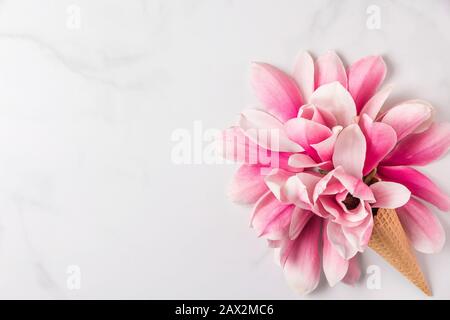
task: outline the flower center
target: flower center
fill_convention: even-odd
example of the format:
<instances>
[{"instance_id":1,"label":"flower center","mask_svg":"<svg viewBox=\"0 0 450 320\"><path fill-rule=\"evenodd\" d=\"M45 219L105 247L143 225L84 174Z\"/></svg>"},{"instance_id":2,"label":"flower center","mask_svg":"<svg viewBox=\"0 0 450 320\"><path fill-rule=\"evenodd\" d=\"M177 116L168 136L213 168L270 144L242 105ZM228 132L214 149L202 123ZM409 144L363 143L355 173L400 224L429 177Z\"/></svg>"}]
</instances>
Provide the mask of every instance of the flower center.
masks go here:
<instances>
[{"instance_id":1,"label":"flower center","mask_svg":"<svg viewBox=\"0 0 450 320\"><path fill-rule=\"evenodd\" d=\"M346 206L346 207L348 210L352 210L356 208L360 203L360 199L353 196L352 194L348 193L344 201L341 202Z\"/></svg>"}]
</instances>

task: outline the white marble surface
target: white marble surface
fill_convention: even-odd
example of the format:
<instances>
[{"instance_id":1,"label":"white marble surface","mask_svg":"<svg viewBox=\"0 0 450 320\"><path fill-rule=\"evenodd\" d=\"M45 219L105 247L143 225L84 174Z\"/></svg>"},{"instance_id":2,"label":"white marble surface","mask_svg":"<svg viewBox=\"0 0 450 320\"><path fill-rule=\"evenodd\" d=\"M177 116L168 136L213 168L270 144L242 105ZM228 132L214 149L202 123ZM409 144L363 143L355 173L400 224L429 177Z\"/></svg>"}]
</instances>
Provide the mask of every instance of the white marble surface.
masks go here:
<instances>
[{"instance_id":1,"label":"white marble surface","mask_svg":"<svg viewBox=\"0 0 450 320\"><path fill-rule=\"evenodd\" d=\"M243 107L256 101L247 82L248 65L251 60L264 60L289 70L298 49L307 49L316 55L335 48L347 63L367 54L383 54L389 66L388 81L397 84L390 103L406 98L421 98L433 102L442 120L450 121L450 1L358 1L162 0L134 1L90 0L18 1L0 1L0 298L245 298L302 299L289 289L264 244L248 227L248 210L229 203L224 191L235 167L228 165L175 165L171 160L171 133L178 128L192 129L195 120L201 120L204 128L226 128ZM425 297L372 252L364 255L364 266L378 264L382 271L382 289L368 290L365 275L355 289L341 284L330 290L323 280L318 290L305 299L353 298L358 299L400 298L420 299ZM450 298L450 244L449 240L440 254L419 257L437 298ZM450 155L426 169L428 173L449 193ZM380 7L381 29L373 30L366 28L367 9L371 4ZM69 290L67 267L76 264L81 270L80 290ZM437 212L448 233L450 229L450 214Z\"/></svg>"}]
</instances>

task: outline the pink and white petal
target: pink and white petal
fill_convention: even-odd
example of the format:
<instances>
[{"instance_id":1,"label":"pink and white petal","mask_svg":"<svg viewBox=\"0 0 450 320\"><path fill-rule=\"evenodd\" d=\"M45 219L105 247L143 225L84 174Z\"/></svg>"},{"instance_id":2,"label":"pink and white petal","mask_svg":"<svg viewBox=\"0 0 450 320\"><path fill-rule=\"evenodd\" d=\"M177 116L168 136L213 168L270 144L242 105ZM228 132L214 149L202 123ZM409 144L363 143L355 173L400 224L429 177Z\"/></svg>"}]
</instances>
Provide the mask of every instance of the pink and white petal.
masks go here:
<instances>
[{"instance_id":1,"label":"pink and white petal","mask_svg":"<svg viewBox=\"0 0 450 320\"><path fill-rule=\"evenodd\" d=\"M398 216L406 233L414 248L419 251L425 253L436 253L442 250L445 243L445 232L439 221L430 210L430 209L420 202L413 198L411 198L409 202L403 207L397 209Z\"/></svg>"},{"instance_id":2,"label":"pink and white petal","mask_svg":"<svg viewBox=\"0 0 450 320\"><path fill-rule=\"evenodd\" d=\"M259 235L261 237L272 240L281 240L285 238L288 233L291 220L292 213L295 207L295 206L291 205L284 209L280 215L271 221Z\"/></svg>"},{"instance_id":3,"label":"pink and white petal","mask_svg":"<svg viewBox=\"0 0 450 320\"><path fill-rule=\"evenodd\" d=\"M283 269L289 256L292 250L295 246L296 240L299 240L296 238L295 240L291 240L289 237L282 240L281 239L280 253L279 251L280 264Z\"/></svg>"},{"instance_id":4,"label":"pink and white petal","mask_svg":"<svg viewBox=\"0 0 450 320\"><path fill-rule=\"evenodd\" d=\"M312 103L321 110L325 110L334 115L338 125L346 126L354 122L357 113L355 103L349 92L338 82L333 82L322 86L315 90L311 96L310 101Z\"/></svg>"},{"instance_id":5,"label":"pink and white petal","mask_svg":"<svg viewBox=\"0 0 450 320\"><path fill-rule=\"evenodd\" d=\"M242 112L239 119L239 126L250 139L266 149L278 152L300 152L304 150L297 144L289 139L284 130L283 124L276 118L270 114L264 111L253 109L249 109Z\"/></svg>"},{"instance_id":6,"label":"pink and white petal","mask_svg":"<svg viewBox=\"0 0 450 320\"><path fill-rule=\"evenodd\" d=\"M335 124L337 123L335 118L333 114L332 113L328 111L323 109L319 109L315 106L312 104L307 104L305 105L304 105L299 109L298 118L302 118L327 126L328 128L332 128L337 125Z\"/></svg>"},{"instance_id":7,"label":"pink and white petal","mask_svg":"<svg viewBox=\"0 0 450 320\"><path fill-rule=\"evenodd\" d=\"M364 203L360 202L357 207L351 210L348 210L343 202L348 193L346 192L342 192L343 197L336 196L335 199L336 204L340 207L340 214L335 221L335 222L340 224L344 227L355 227L360 225L367 217L369 213Z\"/></svg>"},{"instance_id":8,"label":"pink and white petal","mask_svg":"<svg viewBox=\"0 0 450 320\"><path fill-rule=\"evenodd\" d=\"M393 128L386 124L378 122L374 122L366 113L360 119L359 125L365 137L366 143L367 144L365 161L363 171L363 175L367 175L371 171L378 165L395 146L397 142L397 138L396 133Z\"/></svg>"},{"instance_id":9,"label":"pink and white petal","mask_svg":"<svg viewBox=\"0 0 450 320\"><path fill-rule=\"evenodd\" d=\"M252 166L246 165L242 165L235 174L228 190L228 194L232 201L243 204L253 204L265 194L268 190L267 186L264 180L264 176L261 173L261 167L257 165Z\"/></svg>"},{"instance_id":10,"label":"pink and white petal","mask_svg":"<svg viewBox=\"0 0 450 320\"><path fill-rule=\"evenodd\" d=\"M339 166L335 170L331 172L332 174L353 196L365 201L371 202L375 202L374 196L371 190L368 185L367 185L360 179L348 174L344 171L343 167Z\"/></svg>"},{"instance_id":11,"label":"pink and white petal","mask_svg":"<svg viewBox=\"0 0 450 320\"><path fill-rule=\"evenodd\" d=\"M292 212L294 206L283 204L277 200L270 190L260 198L254 207L251 220L251 226L258 232L259 236L264 236L271 240L280 240L285 232L287 232Z\"/></svg>"},{"instance_id":12,"label":"pink and white petal","mask_svg":"<svg viewBox=\"0 0 450 320\"><path fill-rule=\"evenodd\" d=\"M312 199L312 195L315 184L319 181L320 177L316 175L311 173L301 172L287 179L287 180L282 190L282 197L286 199L284 202L288 203L292 203L301 208L310 210L313 206Z\"/></svg>"},{"instance_id":13,"label":"pink and white petal","mask_svg":"<svg viewBox=\"0 0 450 320\"><path fill-rule=\"evenodd\" d=\"M339 205L334 198L334 196L324 196L326 195L322 196L318 199L317 204L320 204L321 208L327 213L325 214L330 216L332 221L335 222L340 225L341 224L335 221L340 220L340 216L344 213Z\"/></svg>"},{"instance_id":14,"label":"pink and white petal","mask_svg":"<svg viewBox=\"0 0 450 320\"><path fill-rule=\"evenodd\" d=\"M403 166L389 167L379 166L377 172L382 180L397 182L403 185L411 191L412 195L416 196L434 205L442 211L450 211L450 197L443 192L437 185L426 176L417 170L409 167Z\"/></svg>"},{"instance_id":15,"label":"pink and white petal","mask_svg":"<svg viewBox=\"0 0 450 320\"><path fill-rule=\"evenodd\" d=\"M298 154L293 154L289 157L288 164L291 167L301 169L305 169L310 168L319 167L323 166L327 164L327 161L320 162L318 163L314 161L311 157L305 154L304 154L296 153Z\"/></svg>"},{"instance_id":16,"label":"pink and white petal","mask_svg":"<svg viewBox=\"0 0 450 320\"><path fill-rule=\"evenodd\" d=\"M248 138L244 133L242 129L238 127L231 127L223 131L221 136L218 142L219 142L218 150L222 157L226 159L231 161L242 162L248 164L260 164L259 158L259 154L263 152L271 152L259 146Z\"/></svg>"},{"instance_id":17,"label":"pink and white petal","mask_svg":"<svg viewBox=\"0 0 450 320\"><path fill-rule=\"evenodd\" d=\"M347 284L349 285L353 285L359 280L361 275L361 271L360 264L358 259L358 255L355 255L354 257L349 260L349 264L347 273L345 276L342 281Z\"/></svg>"},{"instance_id":18,"label":"pink and white petal","mask_svg":"<svg viewBox=\"0 0 450 320\"><path fill-rule=\"evenodd\" d=\"M341 225L330 221L329 222L326 227L327 236L329 240L335 249L343 259L347 260L353 257L358 252L358 248L351 243L344 234Z\"/></svg>"},{"instance_id":19,"label":"pink and white petal","mask_svg":"<svg viewBox=\"0 0 450 320\"><path fill-rule=\"evenodd\" d=\"M319 142L327 138L332 134L331 130L327 127L318 123L306 119L300 118L296 118L290 120L286 122L284 126L287 136L292 140L301 146L304 145L305 147L311 144Z\"/></svg>"},{"instance_id":20,"label":"pink and white petal","mask_svg":"<svg viewBox=\"0 0 450 320\"><path fill-rule=\"evenodd\" d=\"M386 75L386 64L381 56L368 56L359 60L352 65L350 67L348 71L348 89L354 99L358 113L359 113L368 100L373 96L384 79Z\"/></svg>"},{"instance_id":21,"label":"pink and white petal","mask_svg":"<svg viewBox=\"0 0 450 320\"><path fill-rule=\"evenodd\" d=\"M329 160L327 161L321 162L319 167L322 171L327 172L328 172L334 169L334 167L331 160Z\"/></svg>"},{"instance_id":22,"label":"pink and white petal","mask_svg":"<svg viewBox=\"0 0 450 320\"><path fill-rule=\"evenodd\" d=\"M342 167L337 167L337 168L329 172L318 181L314 189L313 196L314 203L320 195L332 195L336 194L337 190L340 192L346 190L355 196L363 200L374 200L373 195L369 187L363 183L363 181L347 174Z\"/></svg>"},{"instance_id":23,"label":"pink and white petal","mask_svg":"<svg viewBox=\"0 0 450 320\"><path fill-rule=\"evenodd\" d=\"M357 226L353 227L348 227L342 226L342 230L348 242L360 252L363 252L367 246L372 233L373 227L373 218L371 208L368 204L365 205L367 213L366 219L362 223Z\"/></svg>"},{"instance_id":24,"label":"pink and white petal","mask_svg":"<svg viewBox=\"0 0 450 320\"><path fill-rule=\"evenodd\" d=\"M332 287L342 280L347 273L349 265L349 261L343 258L342 257L328 239L327 232L323 232L323 252L322 250L323 258L323 267L324 273L327 279L330 286Z\"/></svg>"},{"instance_id":25,"label":"pink and white petal","mask_svg":"<svg viewBox=\"0 0 450 320\"><path fill-rule=\"evenodd\" d=\"M435 121L436 109L433 107L432 106L431 112L431 116L424 122L418 127L415 129L413 133L420 133L425 131L430 128L430 127L434 122Z\"/></svg>"},{"instance_id":26,"label":"pink and white petal","mask_svg":"<svg viewBox=\"0 0 450 320\"><path fill-rule=\"evenodd\" d=\"M283 122L289 119L296 117L299 107L303 104L303 100L300 94L300 92L294 79L279 69L269 64L263 63L253 63L251 70L251 82L258 98L263 104L266 110Z\"/></svg>"},{"instance_id":27,"label":"pink and white petal","mask_svg":"<svg viewBox=\"0 0 450 320\"><path fill-rule=\"evenodd\" d=\"M338 180L336 179L332 179L328 184L324 191L320 194L325 195L336 195L336 194L344 192L346 190L344 185Z\"/></svg>"},{"instance_id":28,"label":"pink and white petal","mask_svg":"<svg viewBox=\"0 0 450 320\"><path fill-rule=\"evenodd\" d=\"M393 89L393 85L387 85L375 94L369 100L364 106L360 113L360 117L366 114L372 119L375 120L388 97L392 91Z\"/></svg>"},{"instance_id":29,"label":"pink and white petal","mask_svg":"<svg viewBox=\"0 0 450 320\"><path fill-rule=\"evenodd\" d=\"M296 60L293 73L293 78L295 79L301 94L304 103L308 102L310 97L314 90L314 63L313 59L309 53L305 51L298 54Z\"/></svg>"},{"instance_id":30,"label":"pink and white petal","mask_svg":"<svg viewBox=\"0 0 450 320\"><path fill-rule=\"evenodd\" d=\"M263 167L282 167L287 168L288 156L287 154L270 151L260 146L245 135L242 129L238 127L232 127L223 131L221 136L218 141L217 149L219 154L224 158L230 161L241 162L250 165L260 165Z\"/></svg>"},{"instance_id":31,"label":"pink and white petal","mask_svg":"<svg viewBox=\"0 0 450 320\"><path fill-rule=\"evenodd\" d=\"M276 198L281 202L288 202L288 196L286 193L286 183L289 178L296 174L289 171L282 169L276 168L271 171L265 178L265 182L267 186Z\"/></svg>"},{"instance_id":32,"label":"pink and white petal","mask_svg":"<svg viewBox=\"0 0 450 320\"><path fill-rule=\"evenodd\" d=\"M314 215L311 211L302 209L303 208L295 207L292 213L292 217L290 226L289 231L289 238L292 240L296 239L300 234L308 222Z\"/></svg>"},{"instance_id":33,"label":"pink and white petal","mask_svg":"<svg viewBox=\"0 0 450 320\"><path fill-rule=\"evenodd\" d=\"M318 157L311 145L322 141L326 139L332 135L332 131L327 127L318 123L313 122L313 121L301 118L295 118L297 119L292 119L286 122L284 126L287 137L299 145L311 156L316 158Z\"/></svg>"},{"instance_id":34,"label":"pink and white petal","mask_svg":"<svg viewBox=\"0 0 450 320\"><path fill-rule=\"evenodd\" d=\"M315 144L311 144L311 146L317 153L321 161L328 161L332 160L332 157L334 150L335 143L337 139L337 137L342 130L342 126L337 126L332 129L332 135L326 139L320 142Z\"/></svg>"},{"instance_id":35,"label":"pink and white petal","mask_svg":"<svg viewBox=\"0 0 450 320\"><path fill-rule=\"evenodd\" d=\"M320 195L327 189L328 185L333 179L335 170L329 172L320 180L319 181L314 188L313 195L313 202L316 202Z\"/></svg>"},{"instance_id":36,"label":"pink and white petal","mask_svg":"<svg viewBox=\"0 0 450 320\"><path fill-rule=\"evenodd\" d=\"M333 51L326 52L326 54L319 56L315 63L315 88L319 88L321 86L332 82L337 81L345 88L347 87L347 76L345 68L341 60L337 54Z\"/></svg>"},{"instance_id":37,"label":"pink and white petal","mask_svg":"<svg viewBox=\"0 0 450 320\"><path fill-rule=\"evenodd\" d=\"M289 158L288 162L289 166L295 167L298 168L309 168L317 166L317 164L311 157L306 154L296 153L297 154L292 154Z\"/></svg>"},{"instance_id":38,"label":"pink and white petal","mask_svg":"<svg viewBox=\"0 0 450 320\"><path fill-rule=\"evenodd\" d=\"M313 203L313 194L315 187L317 184L321 179L321 175L317 174L318 173L306 172L301 172L296 174L296 178L301 182L305 189L308 197L309 203Z\"/></svg>"},{"instance_id":39,"label":"pink and white petal","mask_svg":"<svg viewBox=\"0 0 450 320\"><path fill-rule=\"evenodd\" d=\"M338 136L335 145L332 160L335 167L342 166L347 174L349 174L361 180L365 161L366 147L366 143L364 135L357 124L352 124L343 129Z\"/></svg>"},{"instance_id":40,"label":"pink and white petal","mask_svg":"<svg viewBox=\"0 0 450 320\"><path fill-rule=\"evenodd\" d=\"M312 217L298 238L294 240L284 265L284 274L289 285L300 294L307 294L313 291L318 285L320 278L320 262L319 249L321 222L320 218L316 217Z\"/></svg>"},{"instance_id":41,"label":"pink and white petal","mask_svg":"<svg viewBox=\"0 0 450 320\"><path fill-rule=\"evenodd\" d=\"M445 154L450 146L450 123L434 123L431 127L422 133L412 134L403 139L391 153L382 163L382 165L390 166L403 165L425 165L440 158L444 154Z\"/></svg>"},{"instance_id":42,"label":"pink and white petal","mask_svg":"<svg viewBox=\"0 0 450 320\"><path fill-rule=\"evenodd\" d=\"M315 184L319 181L320 177L316 174L303 172L298 173L294 173L281 169L274 169L266 176L265 180L266 184L275 198L280 202L286 204L295 204L303 208L309 209L312 205L312 196Z\"/></svg>"},{"instance_id":43,"label":"pink and white petal","mask_svg":"<svg viewBox=\"0 0 450 320\"><path fill-rule=\"evenodd\" d=\"M370 185L370 187L376 199L375 203L370 204L375 208L382 208L393 209L398 208L406 204L409 200L411 196L411 192L403 185L399 183L386 181L380 181Z\"/></svg>"},{"instance_id":44,"label":"pink and white petal","mask_svg":"<svg viewBox=\"0 0 450 320\"><path fill-rule=\"evenodd\" d=\"M333 219L333 218L325 209L322 205L320 201L320 200L315 203L314 202L314 206L312 210L316 215L322 218L329 219Z\"/></svg>"},{"instance_id":45,"label":"pink and white petal","mask_svg":"<svg viewBox=\"0 0 450 320\"><path fill-rule=\"evenodd\" d=\"M386 112L381 121L391 126L395 131L399 141L422 126L424 123L428 123L428 120L432 118L433 112L433 107L427 102L416 100L412 100L401 103Z\"/></svg>"}]
</instances>

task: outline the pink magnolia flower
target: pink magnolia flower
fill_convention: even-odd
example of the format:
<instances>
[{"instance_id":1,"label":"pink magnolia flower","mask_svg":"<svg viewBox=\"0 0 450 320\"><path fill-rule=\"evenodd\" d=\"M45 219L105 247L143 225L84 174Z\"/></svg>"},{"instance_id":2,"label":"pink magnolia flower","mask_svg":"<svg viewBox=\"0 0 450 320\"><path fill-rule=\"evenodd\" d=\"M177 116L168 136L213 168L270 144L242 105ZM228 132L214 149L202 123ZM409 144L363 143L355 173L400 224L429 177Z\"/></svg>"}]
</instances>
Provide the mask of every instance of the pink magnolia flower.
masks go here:
<instances>
[{"instance_id":1,"label":"pink magnolia flower","mask_svg":"<svg viewBox=\"0 0 450 320\"><path fill-rule=\"evenodd\" d=\"M319 281L321 260L326 278L332 287L341 280L351 284L358 280L360 272L356 253L364 251L370 238L373 225L372 211L379 207L397 208L402 224L416 249L425 252L436 252L442 247L445 236L439 222L425 205L418 201L416 197L430 202L443 210L450 210L450 200L433 182L408 165L425 165L443 155L450 146L449 124L437 125L432 122L433 109L428 103L416 100L404 102L380 115L380 111L392 88L388 86L376 92L386 75L386 65L380 56L366 57L356 62L346 71L339 57L332 51L314 61L309 54L303 53L298 56L292 77L275 67L264 63L253 63L251 77L255 92L262 104L262 109L249 109L242 112L236 125L224 131L222 138L222 152L225 157L244 163L235 176L230 189L230 196L237 202L254 205L251 224L261 237L266 238L279 255L279 259L289 283L301 293L307 293L315 289Z\"/></svg>"}]
</instances>

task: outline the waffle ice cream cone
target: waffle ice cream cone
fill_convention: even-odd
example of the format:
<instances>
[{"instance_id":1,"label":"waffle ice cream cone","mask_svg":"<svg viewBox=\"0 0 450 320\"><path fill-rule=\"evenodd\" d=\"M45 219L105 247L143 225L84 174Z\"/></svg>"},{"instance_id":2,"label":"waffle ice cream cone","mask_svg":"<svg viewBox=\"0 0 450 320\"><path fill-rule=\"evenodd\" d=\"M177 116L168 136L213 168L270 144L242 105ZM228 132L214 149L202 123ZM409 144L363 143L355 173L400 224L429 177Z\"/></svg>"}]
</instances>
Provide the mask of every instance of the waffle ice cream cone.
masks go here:
<instances>
[{"instance_id":1,"label":"waffle ice cream cone","mask_svg":"<svg viewBox=\"0 0 450 320\"><path fill-rule=\"evenodd\" d=\"M428 296L432 295L431 291L427 283L409 243L409 241L402 227L398 217L396 211L392 209L380 209L374 217L374 226L369 244L369 247L375 251Z\"/></svg>"}]
</instances>

